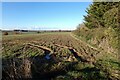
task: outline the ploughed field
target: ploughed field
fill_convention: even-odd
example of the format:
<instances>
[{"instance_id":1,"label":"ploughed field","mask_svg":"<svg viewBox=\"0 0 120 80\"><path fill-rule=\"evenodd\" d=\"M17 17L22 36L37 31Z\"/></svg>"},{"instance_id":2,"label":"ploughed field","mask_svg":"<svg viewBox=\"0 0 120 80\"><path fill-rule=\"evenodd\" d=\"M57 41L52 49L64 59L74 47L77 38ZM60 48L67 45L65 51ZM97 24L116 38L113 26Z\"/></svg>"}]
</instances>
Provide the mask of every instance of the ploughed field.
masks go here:
<instances>
[{"instance_id":1,"label":"ploughed field","mask_svg":"<svg viewBox=\"0 0 120 80\"><path fill-rule=\"evenodd\" d=\"M96 80L117 79L118 77L117 72L115 76L109 74L108 70L104 69L103 68L100 62L97 62L97 56L102 53L100 52L102 51L98 50L75 38L74 35L69 32L52 32L50 33L29 34L25 34L11 35L3 36L2 49L2 58L3 56L2 63L2 74L3 80L17 80L24 79L43 80L87 80L91 80L91 79Z\"/></svg>"}]
</instances>

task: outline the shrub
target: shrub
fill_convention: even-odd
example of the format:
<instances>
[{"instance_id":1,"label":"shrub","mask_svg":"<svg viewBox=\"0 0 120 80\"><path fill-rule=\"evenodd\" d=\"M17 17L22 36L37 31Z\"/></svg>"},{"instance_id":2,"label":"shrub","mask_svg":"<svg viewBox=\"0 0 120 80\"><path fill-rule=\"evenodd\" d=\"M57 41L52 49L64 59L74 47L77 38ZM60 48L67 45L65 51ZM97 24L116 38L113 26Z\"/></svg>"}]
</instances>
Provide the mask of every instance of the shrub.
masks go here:
<instances>
[{"instance_id":1,"label":"shrub","mask_svg":"<svg viewBox=\"0 0 120 80\"><path fill-rule=\"evenodd\" d=\"M14 32L14 34L20 34L20 32Z\"/></svg>"},{"instance_id":2,"label":"shrub","mask_svg":"<svg viewBox=\"0 0 120 80\"><path fill-rule=\"evenodd\" d=\"M37 31L37 33L40 33L40 31Z\"/></svg>"},{"instance_id":3,"label":"shrub","mask_svg":"<svg viewBox=\"0 0 120 80\"><path fill-rule=\"evenodd\" d=\"M8 32L4 32L3 35L8 35Z\"/></svg>"}]
</instances>

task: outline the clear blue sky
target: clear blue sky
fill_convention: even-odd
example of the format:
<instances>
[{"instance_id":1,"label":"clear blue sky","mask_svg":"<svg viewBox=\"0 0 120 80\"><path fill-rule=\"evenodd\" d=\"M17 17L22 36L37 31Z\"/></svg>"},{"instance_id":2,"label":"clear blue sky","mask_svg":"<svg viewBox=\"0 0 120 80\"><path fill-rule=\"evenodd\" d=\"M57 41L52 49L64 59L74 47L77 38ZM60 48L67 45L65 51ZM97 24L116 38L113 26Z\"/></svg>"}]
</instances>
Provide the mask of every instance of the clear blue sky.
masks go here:
<instances>
[{"instance_id":1,"label":"clear blue sky","mask_svg":"<svg viewBox=\"0 0 120 80\"><path fill-rule=\"evenodd\" d=\"M2 3L2 19L3 23L2 25L2 29L12 29L10 30L17 29L22 29L39 30L37 29L44 30L55 30L59 29L64 30L71 30L75 29L77 25L83 22L83 15L86 15L85 9L93 2L8 2L4 3L6 2Z\"/></svg>"}]
</instances>

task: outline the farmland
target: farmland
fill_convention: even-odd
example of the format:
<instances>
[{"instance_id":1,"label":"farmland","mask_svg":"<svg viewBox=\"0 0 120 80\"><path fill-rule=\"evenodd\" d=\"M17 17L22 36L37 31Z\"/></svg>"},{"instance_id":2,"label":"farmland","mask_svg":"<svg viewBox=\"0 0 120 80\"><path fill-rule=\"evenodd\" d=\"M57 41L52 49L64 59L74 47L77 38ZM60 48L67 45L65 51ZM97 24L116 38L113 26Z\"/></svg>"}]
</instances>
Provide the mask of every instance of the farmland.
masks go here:
<instances>
[{"instance_id":1,"label":"farmland","mask_svg":"<svg viewBox=\"0 0 120 80\"><path fill-rule=\"evenodd\" d=\"M119 67L116 56L113 56L113 55L109 53L105 53L105 52L99 49L93 47L82 41L78 39L70 32L48 32L44 33L25 34L9 35L4 35L2 39L2 50L3 65L2 63L3 69L3 79L7 79L13 80L25 78L31 78L37 80L37 79L46 80L88 80L92 79L95 80L118 79L118 73ZM105 58L108 58L108 57L111 58L110 62L109 59L105 62L101 61ZM111 69L110 71L108 70Z\"/></svg>"}]
</instances>

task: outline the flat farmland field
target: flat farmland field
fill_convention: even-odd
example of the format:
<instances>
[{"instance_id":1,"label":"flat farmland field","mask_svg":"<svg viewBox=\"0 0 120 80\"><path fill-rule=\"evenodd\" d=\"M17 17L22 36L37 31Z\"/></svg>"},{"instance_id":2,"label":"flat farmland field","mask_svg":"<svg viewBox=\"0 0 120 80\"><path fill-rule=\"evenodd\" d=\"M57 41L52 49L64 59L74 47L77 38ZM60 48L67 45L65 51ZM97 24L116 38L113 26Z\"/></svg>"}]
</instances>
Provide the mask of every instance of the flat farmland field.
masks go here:
<instances>
[{"instance_id":1,"label":"flat farmland field","mask_svg":"<svg viewBox=\"0 0 120 80\"><path fill-rule=\"evenodd\" d=\"M81 80L91 80L89 79L98 80L105 80L112 76L113 76L113 80L114 79L118 77L117 73L114 72L119 69L116 63L113 64L115 68L111 69L114 71L110 72L105 71L107 66L108 67L110 66L108 65L103 65L103 67L102 66L101 64L104 64L98 59L102 58L98 56L101 56L99 55L105 52L99 50L99 49L94 48L89 45L88 45L83 41L81 41L74 36L71 32L45 32L47 33L42 33L36 34L38 33L31 34L33 33L27 34L5 35L2 38L2 57L3 65L2 63L3 68L2 73L4 79L11 79L15 80L23 78L27 79L31 78L34 80ZM111 73L115 73L116 74L114 75ZM111 54L108 55L112 58L113 57L109 55ZM115 58L115 57L113 58L114 60ZM103 69L104 66L105 69Z\"/></svg>"}]
</instances>

